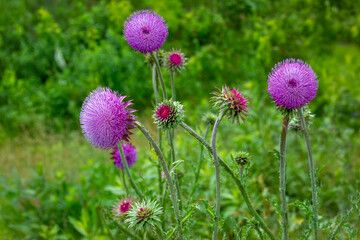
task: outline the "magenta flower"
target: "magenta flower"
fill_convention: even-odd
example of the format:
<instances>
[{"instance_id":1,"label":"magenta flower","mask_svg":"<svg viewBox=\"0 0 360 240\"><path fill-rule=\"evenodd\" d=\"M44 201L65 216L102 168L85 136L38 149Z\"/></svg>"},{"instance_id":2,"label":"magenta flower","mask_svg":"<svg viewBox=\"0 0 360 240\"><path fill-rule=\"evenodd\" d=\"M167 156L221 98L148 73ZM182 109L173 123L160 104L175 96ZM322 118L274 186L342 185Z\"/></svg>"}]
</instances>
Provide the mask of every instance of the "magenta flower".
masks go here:
<instances>
[{"instance_id":1,"label":"magenta flower","mask_svg":"<svg viewBox=\"0 0 360 240\"><path fill-rule=\"evenodd\" d=\"M183 105L179 102L170 100L166 100L159 104L157 106L154 111L153 118L155 123L160 127L164 129L173 129L175 128L183 121L184 117Z\"/></svg>"},{"instance_id":2,"label":"magenta flower","mask_svg":"<svg viewBox=\"0 0 360 240\"><path fill-rule=\"evenodd\" d=\"M288 109L292 109L301 107L308 103L315 98L318 87L318 83L316 74L308 64L299 59L298 60L292 59L287 59L275 65L268 77L268 91L275 102L276 106L282 107Z\"/></svg>"},{"instance_id":3,"label":"magenta flower","mask_svg":"<svg viewBox=\"0 0 360 240\"><path fill-rule=\"evenodd\" d=\"M107 150L113 148L122 140L129 141L130 129L135 128L134 123L136 117L132 114L135 110L128 108L132 103L131 100L124 102L125 96L119 95L110 89L100 87L90 93L83 103L80 115L80 122L82 130L87 140L95 147Z\"/></svg>"},{"instance_id":4,"label":"magenta flower","mask_svg":"<svg viewBox=\"0 0 360 240\"><path fill-rule=\"evenodd\" d=\"M115 219L116 220L123 216L124 214L130 210L133 205L135 201L135 199L131 197L125 197L127 198L123 198L117 201L112 210L113 215Z\"/></svg>"},{"instance_id":5,"label":"magenta flower","mask_svg":"<svg viewBox=\"0 0 360 240\"><path fill-rule=\"evenodd\" d=\"M242 94L236 89L231 89L226 86L221 89L223 90L217 89L220 91L218 92L212 92L216 96L212 97L212 101L214 102L214 106L220 110L221 111L226 111L226 115L228 116L228 119L233 121L236 119L238 124L239 122L239 116L243 121L245 123L245 117L247 116L248 110L247 111L248 105L247 107L248 102L246 98L242 96Z\"/></svg>"},{"instance_id":6,"label":"magenta flower","mask_svg":"<svg viewBox=\"0 0 360 240\"><path fill-rule=\"evenodd\" d=\"M126 160L129 167L133 166L134 164L137 160L137 153L136 149L133 145L129 144L124 144L122 145L125 157ZM124 169L124 165L123 165L120 153L118 146L115 146L112 152L111 151L112 157L110 158L114 160L114 165L115 165L119 168Z\"/></svg>"},{"instance_id":7,"label":"magenta flower","mask_svg":"<svg viewBox=\"0 0 360 240\"><path fill-rule=\"evenodd\" d=\"M176 70L180 72L183 67L187 64L187 59L184 54L180 50L176 50L172 49L171 51L165 53L163 60L165 66L168 70L172 70L172 71Z\"/></svg>"},{"instance_id":8,"label":"magenta flower","mask_svg":"<svg viewBox=\"0 0 360 240\"><path fill-rule=\"evenodd\" d=\"M153 11L149 10L141 10L134 13L125 21L124 28L124 35L126 40L132 48L139 52L146 53L150 53L154 51L159 49L165 42L168 34L168 28L166 23L164 19L159 15Z\"/></svg>"}]
</instances>

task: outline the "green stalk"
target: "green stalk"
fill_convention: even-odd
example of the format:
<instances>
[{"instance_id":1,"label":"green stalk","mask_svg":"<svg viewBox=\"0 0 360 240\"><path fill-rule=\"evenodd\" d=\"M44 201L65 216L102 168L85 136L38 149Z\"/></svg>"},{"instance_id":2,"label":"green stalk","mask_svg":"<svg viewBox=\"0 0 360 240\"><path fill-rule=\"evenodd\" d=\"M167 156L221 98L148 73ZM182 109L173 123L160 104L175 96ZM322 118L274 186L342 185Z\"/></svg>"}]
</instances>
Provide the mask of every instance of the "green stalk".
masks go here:
<instances>
[{"instance_id":1,"label":"green stalk","mask_svg":"<svg viewBox=\"0 0 360 240\"><path fill-rule=\"evenodd\" d=\"M256 218L263 230L264 230L271 240L276 240L275 236L272 233L269 228L261 217L256 211L252 205L250 201L249 197L244 187L241 182L236 176L233 172L232 170L220 156L217 156L220 164L224 169L231 177L235 182L248 208L252 215ZM212 154L212 149L210 145L200 136L190 127L184 123L179 124L191 135L195 138L207 149L210 154Z\"/></svg>"},{"instance_id":2,"label":"green stalk","mask_svg":"<svg viewBox=\"0 0 360 240\"><path fill-rule=\"evenodd\" d=\"M312 194L313 217L315 240L319 239L318 238L318 220L317 199L317 190L316 183L315 170L313 158L312 150L310 142L308 130L305 121L303 114L303 109L298 107L298 111L300 119L304 134L306 144L308 153L309 166L311 182Z\"/></svg>"},{"instance_id":3,"label":"green stalk","mask_svg":"<svg viewBox=\"0 0 360 240\"><path fill-rule=\"evenodd\" d=\"M287 209L286 190L286 161L285 157L286 151L286 140L287 132L289 121L289 114L285 114L282 125L281 137L280 146L280 186L279 191L280 189L281 203L282 227L283 229L283 239L285 240L289 240L288 223L288 213Z\"/></svg>"},{"instance_id":4,"label":"green stalk","mask_svg":"<svg viewBox=\"0 0 360 240\"><path fill-rule=\"evenodd\" d=\"M157 54L151 53L152 58L154 59L157 70L157 73L159 77L161 86L162 86L163 100L167 99L167 96L166 89L162 73L160 65L156 55Z\"/></svg>"},{"instance_id":5,"label":"green stalk","mask_svg":"<svg viewBox=\"0 0 360 240\"><path fill-rule=\"evenodd\" d=\"M124 227L120 224L117 225L118 229L119 229L128 236L132 238L130 239L141 239L139 236L135 235L129 231Z\"/></svg>"},{"instance_id":6,"label":"green stalk","mask_svg":"<svg viewBox=\"0 0 360 240\"><path fill-rule=\"evenodd\" d=\"M182 209L182 205L181 196L180 187L177 172L177 171L174 167L173 172L174 179L175 185L177 196L179 204L179 208L180 210ZM168 135L168 138L170 147L171 163L172 164L176 161L175 152L175 150L173 140L173 135L171 130L169 130L167 131Z\"/></svg>"},{"instance_id":7,"label":"green stalk","mask_svg":"<svg viewBox=\"0 0 360 240\"><path fill-rule=\"evenodd\" d=\"M174 75L174 71L172 69L170 72L171 83L172 95L172 100L174 101L176 100L175 89Z\"/></svg>"},{"instance_id":8,"label":"green stalk","mask_svg":"<svg viewBox=\"0 0 360 240\"><path fill-rule=\"evenodd\" d=\"M204 147L201 143L200 145L200 149L201 147L200 154L200 158L199 162L195 175L195 180L194 185L191 196L193 195L197 187L197 185L199 178L201 168L204 157L203 151L204 149ZM206 140L208 133L210 129L211 124L208 124L204 137L205 141Z\"/></svg>"},{"instance_id":9,"label":"green stalk","mask_svg":"<svg viewBox=\"0 0 360 240\"><path fill-rule=\"evenodd\" d=\"M172 201L174 209L175 216L179 227L180 237L181 240L182 238L182 228L180 223L181 221L179 209L177 199L176 193L175 191L173 182L171 178L170 173L168 168L164 157L163 154L158 146L150 134L143 125L139 122L135 122L135 124L147 139L154 149L160 160L162 164L165 175L169 188Z\"/></svg>"},{"instance_id":10,"label":"green stalk","mask_svg":"<svg viewBox=\"0 0 360 240\"><path fill-rule=\"evenodd\" d=\"M126 195L129 195L129 191L126 183L125 174L124 170L122 168L121 173L122 177L122 181L126 191Z\"/></svg>"},{"instance_id":11,"label":"green stalk","mask_svg":"<svg viewBox=\"0 0 360 240\"><path fill-rule=\"evenodd\" d=\"M129 179L131 184L138 196L142 199L144 198L143 195L137 186L131 175L126 159L124 153L121 142L119 142L118 147L121 155L121 159L126 173Z\"/></svg>"},{"instance_id":12,"label":"green stalk","mask_svg":"<svg viewBox=\"0 0 360 240\"><path fill-rule=\"evenodd\" d=\"M218 238L218 230L220 214L221 195L220 190L220 177L219 162L217 153L216 148L216 136L218 129L220 123L226 112L226 109L225 111L221 111L216 121L213 129L211 141L212 147L212 153L214 161L216 177L216 208L215 225L212 239L215 240Z\"/></svg>"}]
</instances>

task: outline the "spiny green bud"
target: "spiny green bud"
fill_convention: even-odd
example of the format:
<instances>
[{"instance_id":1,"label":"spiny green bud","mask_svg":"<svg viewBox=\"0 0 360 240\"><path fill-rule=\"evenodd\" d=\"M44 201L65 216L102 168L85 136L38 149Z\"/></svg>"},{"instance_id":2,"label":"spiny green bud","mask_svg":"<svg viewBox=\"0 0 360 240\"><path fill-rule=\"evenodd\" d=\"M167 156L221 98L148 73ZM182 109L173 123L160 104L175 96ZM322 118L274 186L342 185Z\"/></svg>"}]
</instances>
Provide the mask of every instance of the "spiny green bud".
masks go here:
<instances>
[{"instance_id":1,"label":"spiny green bud","mask_svg":"<svg viewBox=\"0 0 360 240\"><path fill-rule=\"evenodd\" d=\"M244 166L250 162L252 158L250 154L246 152L242 151L238 152L234 154L234 159L238 165Z\"/></svg>"}]
</instances>

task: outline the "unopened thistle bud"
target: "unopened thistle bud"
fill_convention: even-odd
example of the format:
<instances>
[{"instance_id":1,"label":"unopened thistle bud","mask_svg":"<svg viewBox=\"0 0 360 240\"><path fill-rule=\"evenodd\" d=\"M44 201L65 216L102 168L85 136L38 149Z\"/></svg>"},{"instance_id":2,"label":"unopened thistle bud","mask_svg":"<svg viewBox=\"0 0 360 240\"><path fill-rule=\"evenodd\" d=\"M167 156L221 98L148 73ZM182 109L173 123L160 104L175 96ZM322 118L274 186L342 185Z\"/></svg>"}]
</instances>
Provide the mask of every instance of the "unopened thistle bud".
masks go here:
<instances>
[{"instance_id":1,"label":"unopened thistle bud","mask_svg":"<svg viewBox=\"0 0 360 240\"><path fill-rule=\"evenodd\" d=\"M141 202L136 202L133 206L126 214L127 220L126 218L125 222L129 223L129 228L132 228L136 230L140 230L149 225L153 226L159 223L160 221L160 216L162 212L162 208L158 206L157 202L154 200L155 201L148 200L144 200Z\"/></svg>"},{"instance_id":2,"label":"unopened thistle bud","mask_svg":"<svg viewBox=\"0 0 360 240\"><path fill-rule=\"evenodd\" d=\"M231 89L226 86L221 89L223 90L217 89L220 91L211 93L215 96L210 99L214 102L214 106L221 111L226 111L226 116L228 116L228 119L234 121L236 118L238 125L239 123L239 119L240 117L245 124L245 119L244 117L248 116L247 104L248 102L246 98L242 96L242 94L236 89Z\"/></svg>"},{"instance_id":3,"label":"unopened thistle bud","mask_svg":"<svg viewBox=\"0 0 360 240\"><path fill-rule=\"evenodd\" d=\"M154 112L153 117L156 124L160 127L166 130L167 129L173 129L175 128L183 121L184 117L183 105L180 102L174 101L170 100L166 100L159 104L157 106Z\"/></svg>"},{"instance_id":4,"label":"unopened thistle bud","mask_svg":"<svg viewBox=\"0 0 360 240\"><path fill-rule=\"evenodd\" d=\"M170 51L165 53L163 60L164 66L166 68L170 71L174 71L176 70L180 72L182 72L181 71L187 63L187 59L182 51L173 49Z\"/></svg>"},{"instance_id":5,"label":"unopened thistle bud","mask_svg":"<svg viewBox=\"0 0 360 240\"><path fill-rule=\"evenodd\" d=\"M217 117L216 115L210 112L209 112L205 114L204 115L202 118L203 121L207 124L214 125L216 121Z\"/></svg>"},{"instance_id":6,"label":"unopened thistle bud","mask_svg":"<svg viewBox=\"0 0 360 240\"><path fill-rule=\"evenodd\" d=\"M249 153L242 151L235 153L234 156L233 156L236 163L241 166L244 166L250 162L252 157L251 156Z\"/></svg>"},{"instance_id":7,"label":"unopened thistle bud","mask_svg":"<svg viewBox=\"0 0 360 240\"><path fill-rule=\"evenodd\" d=\"M295 131L303 131L303 129L301 125L300 119L298 115L294 113L291 118L289 125L290 129L291 129ZM308 125L308 126L313 124L312 120L314 119L315 115L316 114L312 114L310 109L308 106L304 106L303 111L304 109L304 117L306 125Z\"/></svg>"}]
</instances>

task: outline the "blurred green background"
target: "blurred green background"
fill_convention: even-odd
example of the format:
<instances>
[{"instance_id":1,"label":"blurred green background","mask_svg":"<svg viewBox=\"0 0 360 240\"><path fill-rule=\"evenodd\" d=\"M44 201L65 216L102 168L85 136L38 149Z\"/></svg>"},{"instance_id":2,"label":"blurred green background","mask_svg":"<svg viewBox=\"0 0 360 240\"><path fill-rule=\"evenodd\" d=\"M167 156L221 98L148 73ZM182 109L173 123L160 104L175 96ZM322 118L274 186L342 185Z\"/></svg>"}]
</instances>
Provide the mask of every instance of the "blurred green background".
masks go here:
<instances>
[{"instance_id":1,"label":"blurred green background","mask_svg":"<svg viewBox=\"0 0 360 240\"><path fill-rule=\"evenodd\" d=\"M250 118L240 127L223 122L219 134L219 152L231 163L229 155L232 151L247 150L255 157L248 174L248 190L255 205L275 232L279 233L279 217L275 207L278 200L278 164L273 152L278 147L282 116L275 108L267 91L267 76L274 64L285 58L300 58L310 64L319 77L319 89L317 97L309 105L316 117L310 130L320 184L319 197L320 218L323 240L338 220L337 215L345 212L352 207L351 196L360 189L360 130L360 1L343 1L331 0L321 1L283 0L275 1L255 0L199 1L159 0L155 1L91 0L0 0L0 232L0 239L110 239L110 228L116 233L116 226L102 224L100 206L109 207L115 199L124 194L119 171L112 164L109 152L94 149L83 139L79 124L79 114L83 100L96 86L106 86L123 93L133 99L139 118L156 134L156 128L151 119L154 99L151 82L151 71L144 62L144 57L130 48L122 35L124 21L135 9L152 8L167 20L169 35L163 49L181 48L190 60L181 74L175 76L177 96L185 105L186 122L204 132L206 127L200 120L204 113L214 110L209 102L210 92L225 84L242 90L249 100ZM301 134L295 133L289 136L288 159L288 190L292 239L306 239L302 232L308 228L307 200L311 198L305 147ZM204 208L196 199L207 199L213 204L215 192L215 178L211 160L207 159L201 172L199 189L187 204L199 204L192 220L187 223L188 234L207 239L211 230L210 217ZM223 230L231 240L234 231L247 228L250 216L238 192L226 175L222 175L223 187L222 216L224 221ZM147 194L156 198L157 186L156 161L151 160L154 156L144 138L135 130L133 140L139 151L139 162L131 169L138 183ZM199 157L199 146L179 128L176 139L178 158L185 161L180 167L184 199L189 199L194 173ZM339 239L357 239L356 226L360 225L358 212L350 217L339 235ZM256 239L256 233L251 230L247 239ZM164 73L166 84L170 83L168 73Z\"/></svg>"}]
</instances>

